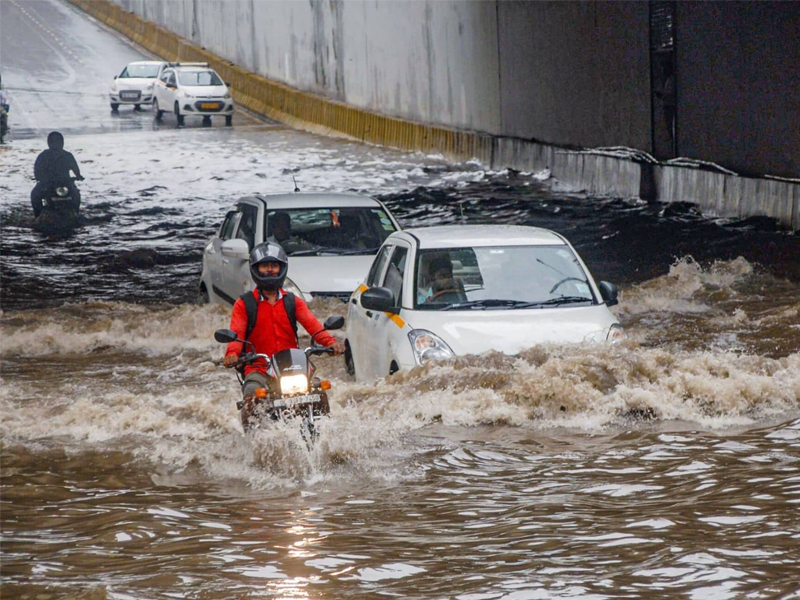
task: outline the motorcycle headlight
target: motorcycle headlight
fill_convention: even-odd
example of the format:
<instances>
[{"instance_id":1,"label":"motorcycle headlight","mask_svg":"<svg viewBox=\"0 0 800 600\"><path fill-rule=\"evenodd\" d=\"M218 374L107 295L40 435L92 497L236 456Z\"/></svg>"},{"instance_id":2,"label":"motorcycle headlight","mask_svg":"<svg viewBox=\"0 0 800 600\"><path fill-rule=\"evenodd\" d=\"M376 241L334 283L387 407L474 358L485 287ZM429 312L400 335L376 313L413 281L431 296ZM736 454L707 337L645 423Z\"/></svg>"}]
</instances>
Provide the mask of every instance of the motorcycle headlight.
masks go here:
<instances>
[{"instance_id":1,"label":"motorcycle headlight","mask_svg":"<svg viewBox=\"0 0 800 600\"><path fill-rule=\"evenodd\" d=\"M308 379L305 375L301 374L295 375L288 375L280 377L281 393L285 395L304 394L308 393L309 388Z\"/></svg>"},{"instance_id":2,"label":"motorcycle headlight","mask_svg":"<svg viewBox=\"0 0 800 600\"><path fill-rule=\"evenodd\" d=\"M70 190L66 187L57 187L55 191L58 196L60 197L64 197L68 196Z\"/></svg>"},{"instance_id":3,"label":"motorcycle headlight","mask_svg":"<svg viewBox=\"0 0 800 600\"><path fill-rule=\"evenodd\" d=\"M620 342L627 339L627 335L623 328L619 323L614 323L609 329L607 336L607 341L613 344Z\"/></svg>"},{"instance_id":4,"label":"motorcycle headlight","mask_svg":"<svg viewBox=\"0 0 800 600\"><path fill-rule=\"evenodd\" d=\"M408 334L415 360L418 365L422 365L429 361L433 360L438 361L447 359L456 356L451 348L440 338L427 330L415 329Z\"/></svg>"}]
</instances>

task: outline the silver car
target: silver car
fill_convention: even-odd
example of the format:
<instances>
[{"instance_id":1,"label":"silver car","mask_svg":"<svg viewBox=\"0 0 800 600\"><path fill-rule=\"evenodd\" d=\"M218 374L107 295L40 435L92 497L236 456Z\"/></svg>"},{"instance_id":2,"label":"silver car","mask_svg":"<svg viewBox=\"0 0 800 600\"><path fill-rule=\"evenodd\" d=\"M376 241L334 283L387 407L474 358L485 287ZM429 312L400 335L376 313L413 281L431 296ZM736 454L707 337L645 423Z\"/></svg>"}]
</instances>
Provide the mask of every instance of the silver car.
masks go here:
<instances>
[{"instance_id":1,"label":"silver car","mask_svg":"<svg viewBox=\"0 0 800 600\"><path fill-rule=\"evenodd\" d=\"M203 255L203 267L199 287L201 295L209 302L231 305L242 294L255 288L249 272L249 253L254 246L266 241L278 242L289 255L289 269L284 288L307 301L315 297L334 297L346 301L365 277L379 248L390 234L400 230L400 226L384 204L369 196L351 193L292 193L286 194L248 196L238 200L232 210L228 212L217 232L207 243Z\"/></svg>"}]
</instances>

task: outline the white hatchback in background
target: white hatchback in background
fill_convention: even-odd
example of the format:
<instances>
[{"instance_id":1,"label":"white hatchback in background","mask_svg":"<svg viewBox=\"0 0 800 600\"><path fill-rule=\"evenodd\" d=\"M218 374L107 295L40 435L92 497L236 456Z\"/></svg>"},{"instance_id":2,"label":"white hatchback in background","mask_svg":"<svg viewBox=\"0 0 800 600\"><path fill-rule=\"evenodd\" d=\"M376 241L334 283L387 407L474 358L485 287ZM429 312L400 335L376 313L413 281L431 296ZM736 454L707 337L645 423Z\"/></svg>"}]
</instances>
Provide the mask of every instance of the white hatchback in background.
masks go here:
<instances>
[{"instance_id":1,"label":"white hatchback in background","mask_svg":"<svg viewBox=\"0 0 800 600\"><path fill-rule=\"evenodd\" d=\"M289 269L284 288L307 301L317 297L334 297L346 301L366 275L380 246L389 235L401 228L382 202L368 196L350 193L291 193L292 194L258 195L241 198L226 216L218 231L209 241L204 249L200 293L210 302L230 305L242 294L255 288L249 272L249 253L254 246L268 240L280 243L289 257ZM287 220L291 230L284 229Z\"/></svg>"},{"instance_id":2,"label":"white hatchback in background","mask_svg":"<svg viewBox=\"0 0 800 600\"><path fill-rule=\"evenodd\" d=\"M351 297L347 322L347 367L358 381L369 381L434 360L495 350L512 355L540 343L568 343L615 342L626 335L608 307L617 303L617 287L604 281L597 285L574 249L563 236L545 229L524 226L478 225L474 226L443 226L405 230L389 236L378 254L365 281Z\"/></svg>"},{"instance_id":3,"label":"white hatchback in background","mask_svg":"<svg viewBox=\"0 0 800 600\"><path fill-rule=\"evenodd\" d=\"M226 126L232 125L234 106L232 97L227 85L207 63L170 63L155 83L153 107L156 119L160 121L165 111L176 115L177 126L182 126L186 116L201 116L205 125L210 125L212 116L224 116Z\"/></svg>"},{"instance_id":4,"label":"white hatchback in background","mask_svg":"<svg viewBox=\"0 0 800 600\"><path fill-rule=\"evenodd\" d=\"M168 63L164 61L139 61L130 63L121 71L119 75L115 76L110 88L109 97L111 110L116 112L120 105L133 105L135 110L139 110L142 105L151 105L153 101L153 93L154 85Z\"/></svg>"}]
</instances>

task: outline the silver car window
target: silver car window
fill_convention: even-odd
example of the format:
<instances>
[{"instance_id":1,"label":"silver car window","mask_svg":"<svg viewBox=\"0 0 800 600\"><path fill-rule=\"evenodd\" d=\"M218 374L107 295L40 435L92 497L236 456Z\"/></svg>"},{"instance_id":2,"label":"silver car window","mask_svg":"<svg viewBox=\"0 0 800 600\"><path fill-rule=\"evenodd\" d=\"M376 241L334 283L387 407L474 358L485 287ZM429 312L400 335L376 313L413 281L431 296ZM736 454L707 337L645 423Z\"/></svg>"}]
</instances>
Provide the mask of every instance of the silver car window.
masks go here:
<instances>
[{"instance_id":1,"label":"silver car window","mask_svg":"<svg viewBox=\"0 0 800 600\"><path fill-rule=\"evenodd\" d=\"M243 239L247 242L250 249L254 248L256 222L257 224L258 211L257 207L245 204L240 206L240 210L242 215L237 229L236 238Z\"/></svg>"},{"instance_id":2,"label":"silver car window","mask_svg":"<svg viewBox=\"0 0 800 600\"><path fill-rule=\"evenodd\" d=\"M219 237L224 241L232 238L242 213L236 211L229 211L220 228Z\"/></svg>"}]
</instances>

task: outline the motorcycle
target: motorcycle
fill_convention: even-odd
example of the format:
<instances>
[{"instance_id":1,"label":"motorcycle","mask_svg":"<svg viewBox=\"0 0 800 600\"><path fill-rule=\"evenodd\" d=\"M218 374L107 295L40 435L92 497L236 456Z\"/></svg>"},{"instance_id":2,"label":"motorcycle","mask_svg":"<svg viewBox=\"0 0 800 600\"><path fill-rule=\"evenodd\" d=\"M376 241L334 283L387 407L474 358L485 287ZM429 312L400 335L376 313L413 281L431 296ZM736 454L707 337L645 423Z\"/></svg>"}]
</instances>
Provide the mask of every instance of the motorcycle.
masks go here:
<instances>
[{"instance_id":1,"label":"motorcycle","mask_svg":"<svg viewBox=\"0 0 800 600\"><path fill-rule=\"evenodd\" d=\"M57 185L47 188L43 198L42 211L34 222L37 228L49 231L54 230L71 229L78 224L79 216L80 198L73 195L71 188L67 185ZM73 177L70 181L74 182L78 179Z\"/></svg>"},{"instance_id":2,"label":"motorcycle","mask_svg":"<svg viewBox=\"0 0 800 600\"><path fill-rule=\"evenodd\" d=\"M301 431L306 443L311 443L318 435L317 423L330 412L327 390L331 388L330 382L314 376L316 369L309 356L333 353L333 349L315 344L314 338L324 331L340 329L345 325L343 316L331 316L325 322L322 329L311 336L311 345L304 349L288 349L277 352L272 357L256 353L252 343L239 338L232 329L218 329L214 335L216 341L221 343L242 342L246 350L232 367L237 369L238 383L243 384L243 366L263 358L267 363L267 388L257 388L255 393L246 395L237 405L245 433L251 432L273 422L296 418L301 418Z\"/></svg>"}]
</instances>

